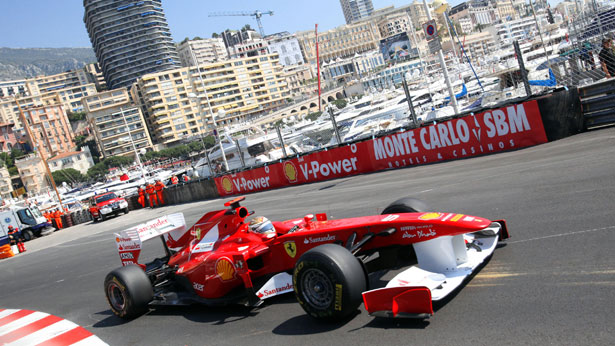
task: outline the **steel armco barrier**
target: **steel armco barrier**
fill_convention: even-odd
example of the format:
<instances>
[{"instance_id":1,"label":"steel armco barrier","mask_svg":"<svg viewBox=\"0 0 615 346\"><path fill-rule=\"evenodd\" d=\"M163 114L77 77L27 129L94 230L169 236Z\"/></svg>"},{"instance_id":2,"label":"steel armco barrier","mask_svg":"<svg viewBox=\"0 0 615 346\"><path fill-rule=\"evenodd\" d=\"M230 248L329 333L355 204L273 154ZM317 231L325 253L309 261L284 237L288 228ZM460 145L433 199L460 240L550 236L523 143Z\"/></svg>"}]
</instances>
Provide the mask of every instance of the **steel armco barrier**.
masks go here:
<instances>
[{"instance_id":1,"label":"steel armco barrier","mask_svg":"<svg viewBox=\"0 0 615 346\"><path fill-rule=\"evenodd\" d=\"M585 86L579 88L579 95L581 102L585 126L586 129L591 129L596 127L615 124L615 78L611 78L609 79Z\"/></svg>"}]
</instances>

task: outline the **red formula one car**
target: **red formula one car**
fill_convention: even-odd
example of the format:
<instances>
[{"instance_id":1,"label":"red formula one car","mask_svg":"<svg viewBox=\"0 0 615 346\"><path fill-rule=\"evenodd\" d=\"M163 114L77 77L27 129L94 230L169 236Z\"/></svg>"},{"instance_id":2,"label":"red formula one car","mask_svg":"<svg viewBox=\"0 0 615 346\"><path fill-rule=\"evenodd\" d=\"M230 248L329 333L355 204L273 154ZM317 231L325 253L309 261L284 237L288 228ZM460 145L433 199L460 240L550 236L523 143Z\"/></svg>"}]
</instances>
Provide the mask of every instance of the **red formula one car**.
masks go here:
<instances>
[{"instance_id":1,"label":"red formula one car","mask_svg":"<svg viewBox=\"0 0 615 346\"><path fill-rule=\"evenodd\" d=\"M227 209L208 212L190 228L186 229L183 214L168 215L116 234L116 243L123 266L108 274L104 282L106 296L113 312L122 318L132 318L145 312L151 304L178 305L196 303L215 305L235 303L258 306L264 299L293 291L304 310L315 318L333 320L350 315L364 302L366 310L374 316L424 318L433 314L432 301L441 300L462 284L493 252L499 240L509 238L505 222L460 214L431 212L419 201L407 198L392 203L379 215L328 221L326 214L308 215L302 218L272 223L255 218L249 224L246 219L251 213L240 204L242 197L226 203ZM144 265L138 262L142 242L160 236L167 255ZM384 287L369 289L368 274L381 270L406 267Z\"/></svg>"}]
</instances>

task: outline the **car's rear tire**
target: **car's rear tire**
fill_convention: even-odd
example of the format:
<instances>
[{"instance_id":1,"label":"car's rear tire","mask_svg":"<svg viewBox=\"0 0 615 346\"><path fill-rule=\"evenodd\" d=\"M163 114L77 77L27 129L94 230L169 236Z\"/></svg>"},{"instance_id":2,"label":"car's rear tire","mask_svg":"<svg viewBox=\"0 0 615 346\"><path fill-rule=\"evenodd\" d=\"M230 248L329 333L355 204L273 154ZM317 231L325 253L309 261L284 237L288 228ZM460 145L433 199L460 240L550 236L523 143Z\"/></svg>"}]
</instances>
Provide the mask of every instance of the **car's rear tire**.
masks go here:
<instances>
[{"instance_id":1,"label":"car's rear tire","mask_svg":"<svg viewBox=\"0 0 615 346\"><path fill-rule=\"evenodd\" d=\"M106 218L105 214L100 214L100 221L105 221L106 219Z\"/></svg>"},{"instance_id":2,"label":"car's rear tire","mask_svg":"<svg viewBox=\"0 0 615 346\"><path fill-rule=\"evenodd\" d=\"M362 294L367 288L366 276L363 268L358 259L351 254L346 248L333 244L325 244L314 248L303 254L296 263L293 275L293 284L296 297L304 310L311 316L315 318L330 321L338 320L348 316L357 310L362 301Z\"/></svg>"},{"instance_id":3,"label":"car's rear tire","mask_svg":"<svg viewBox=\"0 0 615 346\"><path fill-rule=\"evenodd\" d=\"M129 213L129 209L127 206L124 210L124 214L128 214Z\"/></svg>"},{"instance_id":4,"label":"car's rear tire","mask_svg":"<svg viewBox=\"0 0 615 346\"><path fill-rule=\"evenodd\" d=\"M426 212L432 211L430 207L423 201L414 198L406 197L397 200L390 204L383 210L381 214L407 213Z\"/></svg>"},{"instance_id":5,"label":"car's rear tire","mask_svg":"<svg viewBox=\"0 0 615 346\"><path fill-rule=\"evenodd\" d=\"M105 293L109 304L113 313L119 317L128 319L136 317L146 312L148 308L148 303L153 299L153 290L151 282L145 273L139 266L132 265L118 268L109 273L106 277L104 283Z\"/></svg>"}]
</instances>

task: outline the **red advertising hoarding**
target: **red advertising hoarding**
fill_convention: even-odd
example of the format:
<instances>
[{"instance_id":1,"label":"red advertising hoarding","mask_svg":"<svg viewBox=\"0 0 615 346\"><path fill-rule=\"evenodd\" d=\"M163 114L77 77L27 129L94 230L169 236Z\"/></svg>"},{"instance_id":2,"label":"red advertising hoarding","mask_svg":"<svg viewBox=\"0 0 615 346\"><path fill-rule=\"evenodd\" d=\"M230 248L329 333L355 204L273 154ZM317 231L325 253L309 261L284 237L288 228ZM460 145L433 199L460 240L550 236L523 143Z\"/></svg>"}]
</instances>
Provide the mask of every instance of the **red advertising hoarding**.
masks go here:
<instances>
[{"instance_id":1,"label":"red advertising hoarding","mask_svg":"<svg viewBox=\"0 0 615 346\"><path fill-rule=\"evenodd\" d=\"M517 149L547 142L546 136L537 102L535 100L422 127L314 153L267 166L215 178L216 186L220 196L234 195L266 190L286 186L320 181L392 168L412 166Z\"/></svg>"}]
</instances>

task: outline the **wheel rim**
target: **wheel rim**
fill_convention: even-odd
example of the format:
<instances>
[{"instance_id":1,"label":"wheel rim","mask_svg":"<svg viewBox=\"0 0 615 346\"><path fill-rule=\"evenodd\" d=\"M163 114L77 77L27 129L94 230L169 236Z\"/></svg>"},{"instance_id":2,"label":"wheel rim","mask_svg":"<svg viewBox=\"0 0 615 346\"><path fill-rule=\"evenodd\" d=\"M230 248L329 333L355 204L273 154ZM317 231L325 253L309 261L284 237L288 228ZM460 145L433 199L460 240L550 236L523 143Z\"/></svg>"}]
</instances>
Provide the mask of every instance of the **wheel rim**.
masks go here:
<instances>
[{"instance_id":1,"label":"wheel rim","mask_svg":"<svg viewBox=\"0 0 615 346\"><path fill-rule=\"evenodd\" d=\"M118 284L112 281L107 288L107 294L109 301L113 308L120 311L124 309L126 303L124 295Z\"/></svg>"},{"instance_id":2,"label":"wheel rim","mask_svg":"<svg viewBox=\"0 0 615 346\"><path fill-rule=\"evenodd\" d=\"M325 273L318 269L314 268L310 268L305 271L302 282L302 295L309 304L320 309L324 309L330 306L334 298L334 291L332 282Z\"/></svg>"}]
</instances>

